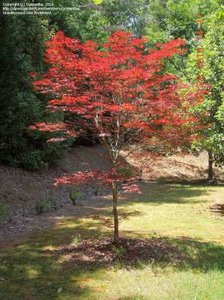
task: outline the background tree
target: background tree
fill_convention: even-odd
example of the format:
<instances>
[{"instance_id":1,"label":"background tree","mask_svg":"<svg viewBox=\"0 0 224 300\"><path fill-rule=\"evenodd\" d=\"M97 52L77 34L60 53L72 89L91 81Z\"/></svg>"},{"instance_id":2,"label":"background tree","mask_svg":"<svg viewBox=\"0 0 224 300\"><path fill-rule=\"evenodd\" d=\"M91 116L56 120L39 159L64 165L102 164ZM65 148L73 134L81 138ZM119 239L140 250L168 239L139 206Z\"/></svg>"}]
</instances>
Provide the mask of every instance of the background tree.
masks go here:
<instances>
[{"instance_id":1,"label":"background tree","mask_svg":"<svg viewBox=\"0 0 224 300\"><path fill-rule=\"evenodd\" d=\"M218 10L221 4L221 0L186 0L180 1L170 0L166 1L162 0L152 0L150 3L150 8L149 10L151 18L147 26L147 36L151 42L152 45L158 42L165 42L177 38L181 38L186 40L186 47L188 50L185 54L180 57L171 58L166 65L167 71L186 77L187 76L186 67L186 60L188 56L198 45L197 34L200 25L200 30L204 32L206 31L206 27L202 26L197 21L200 16L208 17L217 10Z\"/></svg>"},{"instance_id":2,"label":"background tree","mask_svg":"<svg viewBox=\"0 0 224 300\"><path fill-rule=\"evenodd\" d=\"M150 0L141 0L137 1L131 0L104 0L101 6L102 11L107 21L107 25L105 29L110 32L112 32L115 30L128 30L132 32L135 36L140 37L146 35L147 31L147 27L149 22L151 18L150 11Z\"/></svg>"},{"instance_id":3,"label":"background tree","mask_svg":"<svg viewBox=\"0 0 224 300\"><path fill-rule=\"evenodd\" d=\"M55 0L55 5L63 5L67 6L76 5L78 10L74 10L74 13L59 12L48 17L42 16L26 16L0 15L0 72L1 76L0 83L1 90L0 101L0 161L15 166L23 167L27 169L36 169L45 166L53 161L60 156L67 147L67 142L58 144L46 143L46 137L37 133L27 133L27 127L34 122L47 120L52 117L45 113L47 98L42 95L38 95L34 92L29 72L45 70L44 55L45 41L49 39L56 30L61 28L65 30L69 35L78 37L83 40L92 39L102 40L103 36L108 35L102 29L101 23L103 22L101 17L98 18L98 11L92 1L85 1L74 3L74 1L59 1ZM63 112L53 118L64 120Z\"/></svg>"},{"instance_id":4,"label":"background tree","mask_svg":"<svg viewBox=\"0 0 224 300\"><path fill-rule=\"evenodd\" d=\"M208 152L209 160L208 177L209 181L213 180L213 162L219 165L223 165L224 161L224 104L223 80L224 66L224 58L223 60L224 46L223 42L224 34L224 17L223 10L221 9L213 14L209 19L205 25L207 26L207 31L204 37L200 42L199 47L201 51L201 56L198 58L198 52L195 50L190 56L188 62L188 71L192 79L192 82L198 80L198 77L203 77L204 82L210 85L210 93L205 97L205 101L197 108L197 113L203 115L202 123L207 124L207 126L201 133L204 139L195 145ZM202 61L199 68L198 66L198 59ZM208 112L205 117L204 112Z\"/></svg>"},{"instance_id":5,"label":"background tree","mask_svg":"<svg viewBox=\"0 0 224 300\"><path fill-rule=\"evenodd\" d=\"M93 1L91 0L54 0L55 7L72 7L75 9L70 11L66 11L61 10L54 13L50 15L49 19L49 23L50 27L57 31L61 31L65 32L68 36L80 39L81 41L94 40L100 42L104 41L108 34L108 33L105 29L108 25L108 21L103 12L102 5L95 5Z\"/></svg>"},{"instance_id":6,"label":"background tree","mask_svg":"<svg viewBox=\"0 0 224 300\"><path fill-rule=\"evenodd\" d=\"M1 29L0 42L0 56L1 62L0 67L1 79L0 84L1 88L0 103L0 157L1 161L16 165L28 166L28 164L35 166L41 162L41 151L32 145L34 141L27 133L27 126L33 122L40 119L42 110L42 103L33 93L31 80L28 74L35 69L40 70L43 66L43 58L45 35L42 24L40 19L22 15L19 19L17 16L7 16L3 15L1 18L0 31Z\"/></svg>"}]
</instances>

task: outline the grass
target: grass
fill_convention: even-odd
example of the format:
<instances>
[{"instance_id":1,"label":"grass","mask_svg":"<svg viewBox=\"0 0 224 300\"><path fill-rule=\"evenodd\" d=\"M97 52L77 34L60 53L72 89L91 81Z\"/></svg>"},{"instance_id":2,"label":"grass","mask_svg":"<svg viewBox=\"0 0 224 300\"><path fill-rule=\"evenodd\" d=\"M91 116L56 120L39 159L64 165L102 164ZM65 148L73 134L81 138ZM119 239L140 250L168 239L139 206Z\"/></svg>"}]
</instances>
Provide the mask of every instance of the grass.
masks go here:
<instances>
[{"instance_id":1,"label":"grass","mask_svg":"<svg viewBox=\"0 0 224 300\"><path fill-rule=\"evenodd\" d=\"M0 250L0 299L7 300L72 300L77 299L122 300L159 300L163 299L172 300L201 300L207 299L224 300L224 219L210 212L209 207L215 203L224 203L224 187L179 185L143 185L144 195L130 197L122 201L120 209L122 217L120 229L122 235L143 238L164 239L179 249L183 255L181 262L175 263L151 261L139 264L133 267L124 267L121 263L109 268L89 266L78 267L73 261L63 261L63 257L56 255L54 251L44 251L45 249L53 250L65 244L76 243L85 238L95 237L109 234L110 230L103 224L102 219L92 218L61 218L55 228L44 232L39 232L16 247ZM109 213L105 210L105 218Z\"/></svg>"}]
</instances>

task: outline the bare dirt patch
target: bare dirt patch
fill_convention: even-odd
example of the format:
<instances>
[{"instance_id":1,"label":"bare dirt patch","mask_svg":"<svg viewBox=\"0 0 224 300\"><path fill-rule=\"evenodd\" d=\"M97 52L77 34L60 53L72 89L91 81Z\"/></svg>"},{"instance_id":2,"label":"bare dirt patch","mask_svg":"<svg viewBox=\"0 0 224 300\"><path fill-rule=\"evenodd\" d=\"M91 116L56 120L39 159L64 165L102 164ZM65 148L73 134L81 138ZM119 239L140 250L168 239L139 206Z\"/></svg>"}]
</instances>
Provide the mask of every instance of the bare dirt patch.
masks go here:
<instances>
[{"instance_id":1,"label":"bare dirt patch","mask_svg":"<svg viewBox=\"0 0 224 300\"><path fill-rule=\"evenodd\" d=\"M6 207L8 211L7 221L0 222L0 246L15 244L27 235L35 231L44 229L55 224L59 215L64 216L76 215L79 211L81 215L83 211L79 206L73 207L69 198L69 193L75 188L70 186L58 187L54 187L53 184L56 177L59 177L68 172L74 172L88 170L94 168L104 169L111 168L105 152L102 147L97 145L88 147L78 146L72 149L53 167L48 169L32 172L20 169L2 165L0 167L0 203ZM57 202L58 210L45 213L38 217L35 204L50 197ZM94 186L89 185L82 188L85 200L80 205L98 207L98 201L94 196L95 191ZM100 193L105 193L102 189Z\"/></svg>"},{"instance_id":2,"label":"bare dirt patch","mask_svg":"<svg viewBox=\"0 0 224 300\"><path fill-rule=\"evenodd\" d=\"M147 181L151 180L155 181L174 182L184 182L182 181L190 182L205 181L207 178L208 160L208 156L206 152L200 153L199 155L195 156L191 154L186 154L180 153L166 157L164 156L153 156L149 153L146 152L142 153L140 152L137 156L134 152L127 160L130 164L142 170L142 179ZM224 181L224 170L216 167L215 166L214 171L215 176L218 181ZM125 156L127 152L123 151L122 155Z\"/></svg>"}]
</instances>

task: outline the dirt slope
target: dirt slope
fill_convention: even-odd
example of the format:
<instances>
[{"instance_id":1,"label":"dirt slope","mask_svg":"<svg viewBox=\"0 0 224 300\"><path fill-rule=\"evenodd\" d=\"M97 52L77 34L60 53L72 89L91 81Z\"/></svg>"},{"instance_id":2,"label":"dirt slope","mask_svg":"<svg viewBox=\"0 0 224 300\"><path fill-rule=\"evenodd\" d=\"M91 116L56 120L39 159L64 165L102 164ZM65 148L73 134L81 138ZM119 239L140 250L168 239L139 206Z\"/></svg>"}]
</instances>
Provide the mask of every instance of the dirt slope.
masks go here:
<instances>
[{"instance_id":1,"label":"dirt slope","mask_svg":"<svg viewBox=\"0 0 224 300\"><path fill-rule=\"evenodd\" d=\"M131 155L128 161L131 165L142 168L142 178L145 180L154 180L162 182L181 182L185 181L193 182L202 181L207 179L208 157L206 152L204 152L197 156L189 154L178 154L167 157L162 157L156 156L152 157L150 154L138 155L136 159L136 154ZM224 181L224 171L218 168L214 168L214 173L217 180ZM125 152L122 153L125 155Z\"/></svg>"}]
</instances>

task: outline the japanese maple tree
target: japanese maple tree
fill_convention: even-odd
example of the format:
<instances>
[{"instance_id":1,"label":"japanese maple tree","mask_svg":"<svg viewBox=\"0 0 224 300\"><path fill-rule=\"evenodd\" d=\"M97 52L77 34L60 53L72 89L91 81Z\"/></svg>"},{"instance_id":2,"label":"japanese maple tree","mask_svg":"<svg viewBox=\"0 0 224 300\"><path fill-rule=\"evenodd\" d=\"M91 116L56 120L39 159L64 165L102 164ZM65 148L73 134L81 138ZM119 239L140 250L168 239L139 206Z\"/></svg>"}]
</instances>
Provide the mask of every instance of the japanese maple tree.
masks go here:
<instances>
[{"instance_id":1,"label":"japanese maple tree","mask_svg":"<svg viewBox=\"0 0 224 300\"><path fill-rule=\"evenodd\" d=\"M140 192L139 187L135 185L133 176L121 171L119 156L121 149L130 144L146 144L156 145L165 142L177 146L190 138L191 124L195 122L195 118L188 113L188 108L201 98L202 94L196 92L181 98L176 78L171 74L162 73L163 60L177 54L183 54L184 40L177 39L164 44L157 45L157 49L147 49L146 39L133 37L127 32L116 32L110 36L105 44L99 45L91 40L83 44L78 40L67 37L63 32L58 32L47 44L46 61L49 65L48 71L35 79L34 84L36 91L52 95L53 99L49 101L48 108L54 111L65 111L68 116L66 122L58 124L54 123L49 124L43 123L34 124L31 128L46 131L62 131L69 135L83 135L90 131L93 139L97 139L107 150L112 167L109 171L92 170L66 175L56 180L56 184L82 184L92 181L97 181L97 184L106 184L111 187L113 199L114 233L114 240L118 241L119 236L117 203L120 189L126 192ZM49 140L51 141L61 141L62 137Z\"/></svg>"}]
</instances>

